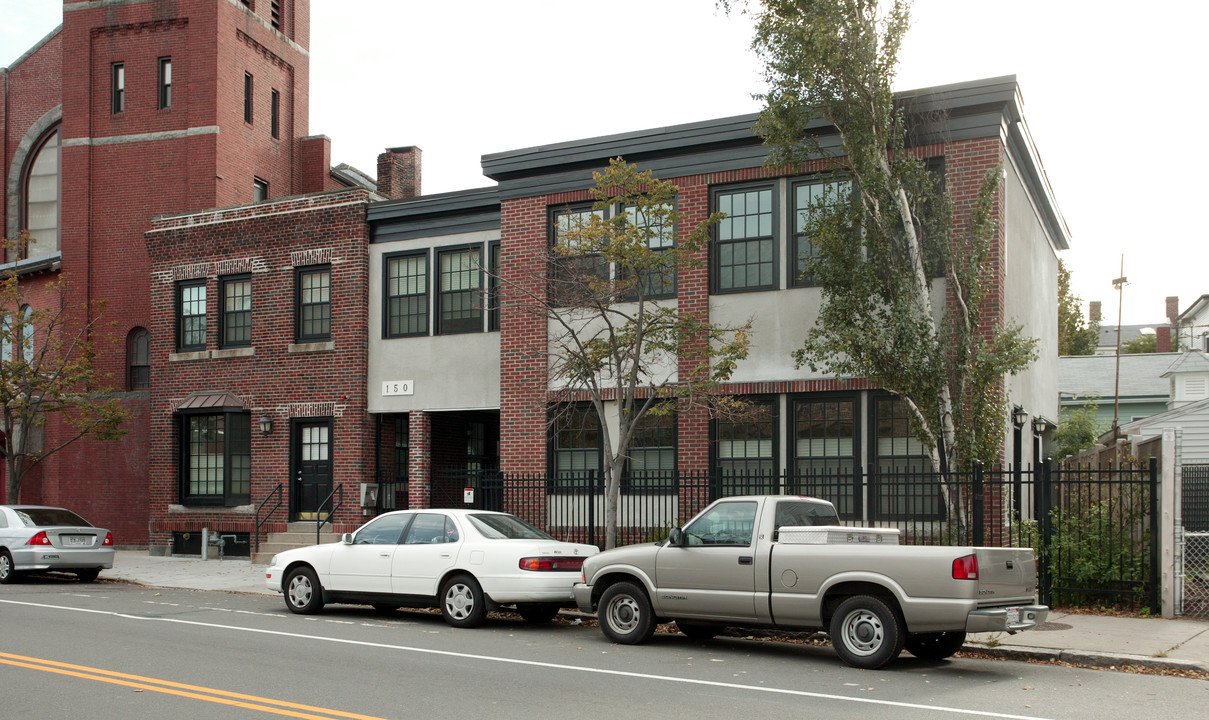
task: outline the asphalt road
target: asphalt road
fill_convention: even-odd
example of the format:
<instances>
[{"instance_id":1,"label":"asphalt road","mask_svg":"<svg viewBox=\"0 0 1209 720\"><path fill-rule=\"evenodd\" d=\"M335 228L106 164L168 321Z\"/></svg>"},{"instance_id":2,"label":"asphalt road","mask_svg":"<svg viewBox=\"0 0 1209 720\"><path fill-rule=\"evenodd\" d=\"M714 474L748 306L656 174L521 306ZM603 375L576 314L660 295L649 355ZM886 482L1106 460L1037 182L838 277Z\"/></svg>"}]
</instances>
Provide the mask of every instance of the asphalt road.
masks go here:
<instances>
[{"instance_id":1,"label":"asphalt road","mask_svg":"<svg viewBox=\"0 0 1209 720\"><path fill-rule=\"evenodd\" d=\"M123 720L130 718L414 718L456 715L483 718L870 718L1048 718L1197 717L1209 702L1209 682L1003 661L963 659L926 663L905 655L884 671L859 671L842 665L829 648L741 639L696 643L676 634L660 634L641 647L611 645L594 627L566 623L532 626L506 615L492 616L484 627L464 631L447 627L437 615L412 610L383 615L357 606L330 606L321 616L292 616L278 598L213 592L157 590L114 583L81 584L50 579L32 579L0 589L0 712L4 718Z\"/></svg>"}]
</instances>

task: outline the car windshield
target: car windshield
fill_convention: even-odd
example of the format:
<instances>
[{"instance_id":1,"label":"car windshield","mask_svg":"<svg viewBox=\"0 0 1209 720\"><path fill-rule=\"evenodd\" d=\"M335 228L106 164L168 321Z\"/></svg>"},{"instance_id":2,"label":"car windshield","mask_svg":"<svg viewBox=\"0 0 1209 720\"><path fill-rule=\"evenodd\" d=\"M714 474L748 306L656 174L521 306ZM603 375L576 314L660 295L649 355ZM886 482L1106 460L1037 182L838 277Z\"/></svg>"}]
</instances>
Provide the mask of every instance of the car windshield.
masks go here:
<instances>
[{"instance_id":1,"label":"car windshield","mask_svg":"<svg viewBox=\"0 0 1209 720\"><path fill-rule=\"evenodd\" d=\"M92 526L89 522L72 512L61 508L27 508L15 511L23 524L27 527L76 526Z\"/></svg>"},{"instance_id":2,"label":"car windshield","mask_svg":"<svg viewBox=\"0 0 1209 720\"><path fill-rule=\"evenodd\" d=\"M533 526L514 516L503 514L473 514L468 516L471 523L483 536L489 539L527 539L554 540L554 538Z\"/></svg>"}]
</instances>

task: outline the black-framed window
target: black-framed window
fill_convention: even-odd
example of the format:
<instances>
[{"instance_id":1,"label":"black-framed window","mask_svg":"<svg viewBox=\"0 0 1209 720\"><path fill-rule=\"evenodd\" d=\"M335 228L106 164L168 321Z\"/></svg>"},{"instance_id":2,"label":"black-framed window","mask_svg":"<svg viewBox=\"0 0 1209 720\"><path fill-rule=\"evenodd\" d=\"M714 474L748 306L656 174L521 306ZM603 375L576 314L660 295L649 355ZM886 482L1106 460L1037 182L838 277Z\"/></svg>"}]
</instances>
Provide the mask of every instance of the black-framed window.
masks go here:
<instances>
[{"instance_id":1,"label":"black-framed window","mask_svg":"<svg viewBox=\"0 0 1209 720\"><path fill-rule=\"evenodd\" d=\"M555 407L551 447L552 489L559 490L587 489L597 483L600 476L602 458L601 447L601 434L599 420L593 408L585 403Z\"/></svg>"},{"instance_id":2,"label":"black-framed window","mask_svg":"<svg viewBox=\"0 0 1209 720\"><path fill-rule=\"evenodd\" d=\"M125 72L124 63L113 63L111 67L111 109L113 114L123 113L125 109Z\"/></svg>"},{"instance_id":3,"label":"black-framed window","mask_svg":"<svg viewBox=\"0 0 1209 720\"><path fill-rule=\"evenodd\" d=\"M253 185L253 202L259 203L267 201L269 197L269 185L267 181L260 178L254 178Z\"/></svg>"},{"instance_id":4,"label":"black-framed window","mask_svg":"<svg viewBox=\"0 0 1209 720\"><path fill-rule=\"evenodd\" d=\"M671 224L665 222L667 216L661 213L657 216L648 215L634 206L625 206L621 211L630 223L649 232L647 239L648 249L653 253L664 253L674 248L676 244L676 228ZM660 256L656 256L653 269L645 273L642 290L646 299L662 299L675 297L677 290L677 276L674 264L657 262ZM670 206L663 206L664 212L675 209Z\"/></svg>"},{"instance_id":5,"label":"black-framed window","mask_svg":"<svg viewBox=\"0 0 1209 720\"><path fill-rule=\"evenodd\" d=\"M716 188L711 190L712 210L727 214L714 228L715 240L712 254L714 291L719 293L774 289L777 285L777 244L775 240L777 231L776 191L773 183L751 186Z\"/></svg>"},{"instance_id":6,"label":"black-framed window","mask_svg":"<svg viewBox=\"0 0 1209 720\"><path fill-rule=\"evenodd\" d=\"M945 512L939 485L939 478L933 470L928 450L914 435L911 425L910 411L902 399L892 395L871 396L873 411L870 420L871 429L872 479L870 490L870 518L879 520L902 519L943 519Z\"/></svg>"},{"instance_id":7,"label":"black-framed window","mask_svg":"<svg viewBox=\"0 0 1209 720\"><path fill-rule=\"evenodd\" d=\"M29 156L22 183L23 194L19 224L28 231L32 242L17 249L22 258L42 256L59 251L60 204L59 200L61 188L60 161L61 157L59 125L55 127L42 136Z\"/></svg>"},{"instance_id":8,"label":"black-framed window","mask_svg":"<svg viewBox=\"0 0 1209 720\"><path fill-rule=\"evenodd\" d=\"M243 410L217 413L181 415L180 420L180 494L183 505L234 505L250 503L251 467L251 415Z\"/></svg>"},{"instance_id":9,"label":"black-framed window","mask_svg":"<svg viewBox=\"0 0 1209 720\"><path fill-rule=\"evenodd\" d=\"M437 251L437 319L436 332L446 334L482 331L483 299L481 289L481 246Z\"/></svg>"},{"instance_id":10,"label":"black-framed window","mask_svg":"<svg viewBox=\"0 0 1209 720\"><path fill-rule=\"evenodd\" d=\"M637 421L629 446L629 456L622 490L673 492L676 488L675 479L677 467L677 418L675 413L655 414L648 411Z\"/></svg>"},{"instance_id":11,"label":"black-framed window","mask_svg":"<svg viewBox=\"0 0 1209 720\"><path fill-rule=\"evenodd\" d=\"M176 290L176 308L177 312L176 333L177 338L176 346L179 351L193 351L202 350L206 348L207 314L207 287L205 278L178 282Z\"/></svg>"},{"instance_id":12,"label":"black-framed window","mask_svg":"<svg viewBox=\"0 0 1209 720\"><path fill-rule=\"evenodd\" d=\"M150 385L149 332L142 328L135 328L129 334L127 340L127 390L135 390L148 389Z\"/></svg>"},{"instance_id":13,"label":"black-framed window","mask_svg":"<svg viewBox=\"0 0 1209 720\"><path fill-rule=\"evenodd\" d=\"M493 241L488 244L488 315L488 331L500 331L500 310L501 306L500 283L501 261L501 245L499 241Z\"/></svg>"},{"instance_id":14,"label":"black-framed window","mask_svg":"<svg viewBox=\"0 0 1209 720\"><path fill-rule=\"evenodd\" d=\"M824 207L834 206L845 199L851 188L851 181L820 178L815 178L792 182L790 191L792 210L792 229L790 255L793 261L789 286L808 287L815 285L813 279L807 276L807 265L810 260L818 255L817 247L811 240L808 233L811 223L815 221Z\"/></svg>"},{"instance_id":15,"label":"black-framed window","mask_svg":"<svg viewBox=\"0 0 1209 720\"><path fill-rule=\"evenodd\" d=\"M220 278L220 291L222 298L222 309L219 316L220 326L219 331L221 347L242 347L251 345L252 313L252 278L250 273Z\"/></svg>"},{"instance_id":16,"label":"black-framed window","mask_svg":"<svg viewBox=\"0 0 1209 720\"><path fill-rule=\"evenodd\" d=\"M811 396L791 400L793 424L790 429L792 445L794 474L796 493L826 499L834 503L839 514L848 519L859 517L861 498L855 493L857 461L860 446L859 425L859 398L852 396Z\"/></svg>"},{"instance_id":17,"label":"black-framed window","mask_svg":"<svg viewBox=\"0 0 1209 720\"><path fill-rule=\"evenodd\" d=\"M270 96L270 130L272 138L278 139L280 135L280 95L277 89L272 89Z\"/></svg>"},{"instance_id":18,"label":"black-framed window","mask_svg":"<svg viewBox=\"0 0 1209 720\"><path fill-rule=\"evenodd\" d=\"M253 122L253 87L254 83L252 74L245 72L244 77L244 121L249 124Z\"/></svg>"},{"instance_id":19,"label":"black-framed window","mask_svg":"<svg viewBox=\"0 0 1209 720\"><path fill-rule=\"evenodd\" d=\"M428 258L427 251L416 252L388 255L384 257L385 293L384 322L384 336L390 338L428 334Z\"/></svg>"},{"instance_id":20,"label":"black-framed window","mask_svg":"<svg viewBox=\"0 0 1209 720\"><path fill-rule=\"evenodd\" d=\"M172 104L172 87L173 83L172 74L172 62L171 57L161 57L158 61L158 109L165 109L170 108Z\"/></svg>"},{"instance_id":21,"label":"black-framed window","mask_svg":"<svg viewBox=\"0 0 1209 720\"><path fill-rule=\"evenodd\" d=\"M270 0L270 21L273 28L280 31L283 30L285 19L285 9L283 0Z\"/></svg>"},{"instance_id":22,"label":"black-framed window","mask_svg":"<svg viewBox=\"0 0 1209 720\"><path fill-rule=\"evenodd\" d=\"M588 294L587 284L608 279L609 267L599 255L590 253L561 257L554 251L548 291L554 304L573 304ZM579 251L578 245L582 244L573 233L587 226L593 216L604 219L604 211L595 209L588 203L551 208L549 223L549 240L551 248L566 247L575 252Z\"/></svg>"},{"instance_id":23,"label":"black-framed window","mask_svg":"<svg viewBox=\"0 0 1209 720\"><path fill-rule=\"evenodd\" d=\"M406 489L409 476L409 449L410 445L409 434L409 414L395 415L394 452L394 467L395 473L394 478L396 483L402 483Z\"/></svg>"},{"instance_id":24,"label":"black-framed window","mask_svg":"<svg viewBox=\"0 0 1209 720\"><path fill-rule=\"evenodd\" d=\"M745 406L714 421L714 471L729 494L744 494L776 491L769 484L775 482L778 471L776 432L778 422L776 398L750 398Z\"/></svg>"},{"instance_id":25,"label":"black-framed window","mask_svg":"<svg viewBox=\"0 0 1209 720\"><path fill-rule=\"evenodd\" d=\"M301 268L297 269L296 290L296 338L302 342L327 341L331 336L331 265L322 265Z\"/></svg>"}]
</instances>

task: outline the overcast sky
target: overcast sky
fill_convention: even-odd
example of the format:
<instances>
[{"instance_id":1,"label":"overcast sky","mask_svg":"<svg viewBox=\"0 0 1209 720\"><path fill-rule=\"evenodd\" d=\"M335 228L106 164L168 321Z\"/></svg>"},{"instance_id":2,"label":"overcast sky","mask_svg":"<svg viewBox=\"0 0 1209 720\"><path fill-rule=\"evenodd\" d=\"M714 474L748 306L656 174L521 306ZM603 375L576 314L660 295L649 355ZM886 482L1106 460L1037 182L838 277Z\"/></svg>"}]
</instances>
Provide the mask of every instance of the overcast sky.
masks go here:
<instances>
[{"instance_id":1,"label":"overcast sky","mask_svg":"<svg viewBox=\"0 0 1209 720\"><path fill-rule=\"evenodd\" d=\"M717 14L713 0L462 0L446 3L399 0L312 0L310 132L331 137L333 163L345 162L374 175L377 155L385 147L415 145L423 149L423 189L426 194L490 185L479 168L481 155L543 144L758 111L751 94L760 90L759 64L750 49L751 26L745 17ZM1208 147L1203 141L1203 32L1209 25L1209 1L1175 0L1145 6L1113 0L1093 4L1056 0L1015 0L1008 4L978 0L917 0L901 59L897 89L909 89L1014 74L1021 84L1027 122L1073 239L1062 257L1072 270L1075 292L1086 300L1101 300L1108 325L1117 321L1117 295L1111 284L1125 261L1124 323L1161 323L1168 295L1178 295L1182 311L1209 288L1209 245L1204 227L1191 221L1209 194ZM7 66L62 21L58 0L0 0L0 66Z\"/></svg>"}]
</instances>

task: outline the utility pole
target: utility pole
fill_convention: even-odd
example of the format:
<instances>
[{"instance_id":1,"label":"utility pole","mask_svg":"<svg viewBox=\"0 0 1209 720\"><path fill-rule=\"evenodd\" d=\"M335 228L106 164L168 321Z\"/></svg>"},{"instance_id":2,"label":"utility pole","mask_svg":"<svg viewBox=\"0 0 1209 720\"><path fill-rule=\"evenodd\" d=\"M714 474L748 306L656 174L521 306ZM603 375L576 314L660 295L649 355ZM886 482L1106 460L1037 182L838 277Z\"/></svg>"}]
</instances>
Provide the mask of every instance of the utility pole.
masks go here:
<instances>
[{"instance_id":1,"label":"utility pole","mask_svg":"<svg viewBox=\"0 0 1209 720\"><path fill-rule=\"evenodd\" d=\"M1123 287L1128 284L1124 272L1124 256L1122 253L1120 276L1112 281L1113 287L1119 291L1116 355L1116 365L1114 395L1114 416L1112 428L1114 442L1120 437L1119 430L1119 390L1121 347L1121 324L1123 300Z\"/></svg>"}]
</instances>

